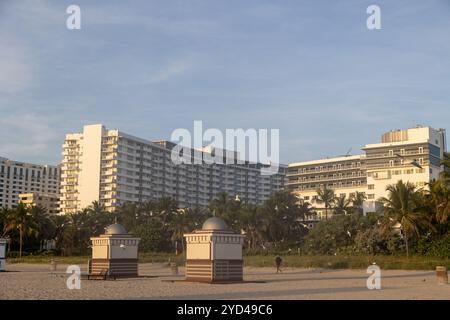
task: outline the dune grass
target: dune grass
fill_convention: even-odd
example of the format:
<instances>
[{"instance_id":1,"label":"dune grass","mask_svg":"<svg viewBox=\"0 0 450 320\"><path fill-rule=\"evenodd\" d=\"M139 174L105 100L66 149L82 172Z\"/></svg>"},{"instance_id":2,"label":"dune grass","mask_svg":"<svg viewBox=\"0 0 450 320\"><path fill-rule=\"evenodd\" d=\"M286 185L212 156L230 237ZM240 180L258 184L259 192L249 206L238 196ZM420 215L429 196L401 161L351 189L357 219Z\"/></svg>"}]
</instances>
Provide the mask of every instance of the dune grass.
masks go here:
<instances>
[{"instance_id":1,"label":"dune grass","mask_svg":"<svg viewBox=\"0 0 450 320\"><path fill-rule=\"evenodd\" d=\"M414 270L435 270L436 266L445 266L450 270L450 259L437 258L418 256L413 256L408 259L404 256L395 256L379 255L375 256L361 255L348 256L348 255L327 256L317 255L312 256L306 255L283 255L282 267L312 268L343 269L365 269L374 262L382 269L386 270L391 269ZM60 264L82 264L86 263L90 256L73 256L65 257L46 255L30 255L20 258L12 258L7 260L8 263L25 263L48 264L53 260ZM145 263L175 262L179 265L185 264L185 254L176 256L168 253L140 253L138 262ZM274 256L268 255L249 255L244 257L244 265L254 267L274 267Z\"/></svg>"},{"instance_id":2,"label":"dune grass","mask_svg":"<svg viewBox=\"0 0 450 320\"><path fill-rule=\"evenodd\" d=\"M338 255L336 256L317 256L295 255L282 256L283 261L282 264L285 267L312 268L345 269L365 269L370 265L375 263L382 269L386 270L391 269L414 270L434 270L438 265L450 268L450 259L433 258L418 256L413 256L408 259L404 256L388 256L384 255L370 256L361 255L349 256ZM248 256L244 258L244 263L247 266L262 267L274 267L274 257L268 256Z\"/></svg>"}]
</instances>

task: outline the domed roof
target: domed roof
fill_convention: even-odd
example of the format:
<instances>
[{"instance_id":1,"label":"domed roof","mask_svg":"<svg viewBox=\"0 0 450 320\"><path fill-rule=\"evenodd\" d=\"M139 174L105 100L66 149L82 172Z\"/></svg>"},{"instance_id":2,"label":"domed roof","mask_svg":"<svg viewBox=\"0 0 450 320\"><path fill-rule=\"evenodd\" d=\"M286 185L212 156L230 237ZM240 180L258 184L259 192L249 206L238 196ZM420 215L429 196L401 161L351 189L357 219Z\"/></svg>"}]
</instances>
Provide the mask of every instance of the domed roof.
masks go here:
<instances>
[{"instance_id":1,"label":"domed roof","mask_svg":"<svg viewBox=\"0 0 450 320\"><path fill-rule=\"evenodd\" d=\"M218 217L212 217L208 219L203 223L202 230L229 230L229 229L225 221L222 219Z\"/></svg>"},{"instance_id":2,"label":"domed roof","mask_svg":"<svg viewBox=\"0 0 450 320\"><path fill-rule=\"evenodd\" d=\"M116 223L108 226L105 233L109 235L121 235L128 234L126 230L123 225Z\"/></svg>"}]
</instances>

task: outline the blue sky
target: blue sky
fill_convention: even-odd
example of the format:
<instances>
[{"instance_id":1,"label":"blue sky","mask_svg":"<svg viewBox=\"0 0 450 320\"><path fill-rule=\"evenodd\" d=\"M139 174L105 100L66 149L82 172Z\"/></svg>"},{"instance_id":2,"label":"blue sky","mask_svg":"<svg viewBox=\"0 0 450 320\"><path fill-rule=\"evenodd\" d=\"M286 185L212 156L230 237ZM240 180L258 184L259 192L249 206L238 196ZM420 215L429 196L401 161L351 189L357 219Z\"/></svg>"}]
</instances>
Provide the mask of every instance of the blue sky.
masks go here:
<instances>
[{"instance_id":1,"label":"blue sky","mask_svg":"<svg viewBox=\"0 0 450 320\"><path fill-rule=\"evenodd\" d=\"M422 124L450 129L450 0L340 1L185 0L181 1L4 1L0 1L0 156L38 163L58 163L61 158L61 145L67 132L79 132L84 124L97 122L149 140L168 139L175 128L192 128L194 120L202 120L205 128L280 128L280 156L283 163L343 154L351 147L354 154L366 143L377 143L383 131ZM371 3L381 6L382 30L369 31L366 27L366 9ZM66 30L66 9L71 3L81 6L82 30Z\"/></svg>"}]
</instances>

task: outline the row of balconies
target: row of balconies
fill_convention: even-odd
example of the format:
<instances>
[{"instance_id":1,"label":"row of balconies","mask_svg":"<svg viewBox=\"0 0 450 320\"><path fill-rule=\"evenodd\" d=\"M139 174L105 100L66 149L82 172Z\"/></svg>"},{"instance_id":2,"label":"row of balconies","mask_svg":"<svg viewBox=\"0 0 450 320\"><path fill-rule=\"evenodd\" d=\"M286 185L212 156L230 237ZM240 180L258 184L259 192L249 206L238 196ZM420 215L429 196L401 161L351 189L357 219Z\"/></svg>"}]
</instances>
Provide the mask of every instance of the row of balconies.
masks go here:
<instances>
[{"instance_id":1,"label":"row of balconies","mask_svg":"<svg viewBox=\"0 0 450 320\"><path fill-rule=\"evenodd\" d=\"M406 156L426 156L428 155L428 151L426 148L422 148L420 151L418 147L416 150L404 150L403 152L400 150L392 150L392 152L391 152L387 150L387 152L369 152L366 157L367 159L371 159L392 158L398 158L397 155Z\"/></svg>"},{"instance_id":2,"label":"row of balconies","mask_svg":"<svg viewBox=\"0 0 450 320\"><path fill-rule=\"evenodd\" d=\"M351 176L331 177L316 178L312 179L300 179L302 178L294 179L290 179L288 180L288 184L291 183L296 183L301 182L305 183L312 182L334 181L344 180L361 178L365 178L368 176L366 175L362 176L355 175L351 175Z\"/></svg>"},{"instance_id":3,"label":"row of balconies","mask_svg":"<svg viewBox=\"0 0 450 320\"><path fill-rule=\"evenodd\" d=\"M285 174L288 176L300 175L313 174L323 172L336 172L354 170L364 171L365 167L365 164L359 167L355 166L347 166L339 168L331 168L327 167L322 169L315 170L311 170L297 169L288 169L287 173Z\"/></svg>"}]
</instances>

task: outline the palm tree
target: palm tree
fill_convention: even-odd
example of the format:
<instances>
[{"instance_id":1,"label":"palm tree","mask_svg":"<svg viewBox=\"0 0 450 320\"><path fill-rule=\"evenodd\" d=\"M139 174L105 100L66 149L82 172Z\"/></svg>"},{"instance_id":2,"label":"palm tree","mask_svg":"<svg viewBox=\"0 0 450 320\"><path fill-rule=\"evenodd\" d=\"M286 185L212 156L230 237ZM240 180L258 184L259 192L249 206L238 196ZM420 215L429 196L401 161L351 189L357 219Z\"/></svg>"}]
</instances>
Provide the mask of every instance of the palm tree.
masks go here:
<instances>
[{"instance_id":1,"label":"palm tree","mask_svg":"<svg viewBox=\"0 0 450 320\"><path fill-rule=\"evenodd\" d=\"M222 193L217 194L216 198L210 201L209 208L213 214L222 218L227 222L232 229L238 228L239 220L239 215L241 204L241 202L232 198L229 194L225 192L220 192Z\"/></svg>"},{"instance_id":2,"label":"palm tree","mask_svg":"<svg viewBox=\"0 0 450 320\"><path fill-rule=\"evenodd\" d=\"M130 202L126 202L117 208L116 212L114 212L115 218L124 226L126 230L133 230L139 223L141 210L140 209L136 204Z\"/></svg>"},{"instance_id":3,"label":"palm tree","mask_svg":"<svg viewBox=\"0 0 450 320\"><path fill-rule=\"evenodd\" d=\"M351 199L347 199L345 194L335 198L334 203L333 213L336 214L346 214L350 212L351 208Z\"/></svg>"},{"instance_id":4,"label":"palm tree","mask_svg":"<svg viewBox=\"0 0 450 320\"><path fill-rule=\"evenodd\" d=\"M445 166L444 167L444 171L440 173L442 178L448 185L450 182L450 153L446 153L445 151L444 156L443 160L442 158L441 165Z\"/></svg>"},{"instance_id":5,"label":"palm tree","mask_svg":"<svg viewBox=\"0 0 450 320\"><path fill-rule=\"evenodd\" d=\"M175 244L177 254L178 252L178 241L181 241L182 248L184 248L184 244L183 242L184 238L183 235L187 232L191 231L190 229L189 231L188 218L186 214L186 211L182 210L181 210L175 214L172 219L170 225L171 235L171 239Z\"/></svg>"},{"instance_id":6,"label":"palm tree","mask_svg":"<svg viewBox=\"0 0 450 320\"><path fill-rule=\"evenodd\" d=\"M356 191L354 195L352 196L351 200L354 208L361 214L363 213L363 206L364 202L367 198L366 194L363 192Z\"/></svg>"},{"instance_id":7,"label":"palm tree","mask_svg":"<svg viewBox=\"0 0 450 320\"><path fill-rule=\"evenodd\" d=\"M101 214L105 213L105 208L103 204L102 204L98 201L93 201L89 207L87 209L89 213L97 214Z\"/></svg>"},{"instance_id":8,"label":"palm tree","mask_svg":"<svg viewBox=\"0 0 450 320\"><path fill-rule=\"evenodd\" d=\"M316 190L317 196L316 202L320 204L324 204L325 208L326 218L327 221L328 219L328 210L334 202L335 196L333 189L328 188L327 185L323 185L322 187Z\"/></svg>"},{"instance_id":9,"label":"palm tree","mask_svg":"<svg viewBox=\"0 0 450 320\"><path fill-rule=\"evenodd\" d=\"M310 217L316 214L313 208L309 202L305 201L300 201L299 207L300 215L303 219L309 217Z\"/></svg>"},{"instance_id":10,"label":"palm tree","mask_svg":"<svg viewBox=\"0 0 450 320\"><path fill-rule=\"evenodd\" d=\"M221 192L210 202L209 207L212 212L214 212L215 215L223 217L227 215L228 212L231 205L231 197L225 192Z\"/></svg>"},{"instance_id":11,"label":"palm tree","mask_svg":"<svg viewBox=\"0 0 450 320\"><path fill-rule=\"evenodd\" d=\"M9 214L4 228L5 233L13 232L16 228L19 232L19 259L22 255L23 241L24 236L27 235L37 234L37 229L34 222L29 209L26 205L22 203L18 203L17 207L12 210L9 210Z\"/></svg>"},{"instance_id":12,"label":"palm tree","mask_svg":"<svg viewBox=\"0 0 450 320\"><path fill-rule=\"evenodd\" d=\"M97 201L93 201L89 207L82 211L86 219L85 226L89 231L91 235L98 235L103 233L105 228L106 227L114 222L115 215L112 214L106 211L104 205Z\"/></svg>"},{"instance_id":13,"label":"palm tree","mask_svg":"<svg viewBox=\"0 0 450 320\"><path fill-rule=\"evenodd\" d=\"M429 190L426 193L426 200L431 208L432 211L434 211L436 221L441 224L445 224L448 220L450 216L450 189L447 184L442 178L438 180L428 183Z\"/></svg>"},{"instance_id":14,"label":"palm tree","mask_svg":"<svg viewBox=\"0 0 450 320\"><path fill-rule=\"evenodd\" d=\"M255 249L259 244L263 246L264 235L267 230L269 221L264 213L257 205L247 204L241 208L240 217L241 225L241 229L245 232L246 236L246 240L248 243L248 249Z\"/></svg>"},{"instance_id":15,"label":"palm tree","mask_svg":"<svg viewBox=\"0 0 450 320\"><path fill-rule=\"evenodd\" d=\"M172 218L177 214L178 208L178 204L176 200L170 197L163 197L159 199L158 200L155 205L156 212L156 217L162 222L163 226L167 227L171 222Z\"/></svg>"},{"instance_id":16,"label":"palm tree","mask_svg":"<svg viewBox=\"0 0 450 320\"><path fill-rule=\"evenodd\" d=\"M420 195L415 189L414 185L408 182L405 184L401 179L396 184L388 185L386 189L388 192L388 198L384 197L379 200L385 204L383 210L385 214L385 219L383 219L383 225L382 229L385 233L391 231L394 226L399 226L405 241L407 258L409 258L409 239L414 235L419 236L419 228L423 225L431 226L426 216L418 211L420 209L418 202Z\"/></svg>"},{"instance_id":17,"label":"palm tree","mask_svg":"<svg viewBox=\"0 0 450 320\"><path fill-rule=\"evenodd\" d=\"M38 206L33 206L29 207L31 218L35 223L36 227L39 232L39 241L51 239L55 236L56 226L45 208L41 206L37 205Z\"/></svg>"},{"instance_id":18,"label":"palm tree","mask_svg":"<svg viewBox=\"0 0 450 320\"><path fill-rule=\"evenodd\" d=\"M295 195L290 192L285 190L281 190L274 193L270 198L266 200L261 210L266 215L268 227L267 231L270 238L274 243L281 242L298 235L298 232L300 228L301 213L299 208L298 199Z\"/></svg>"}]
</instances>

